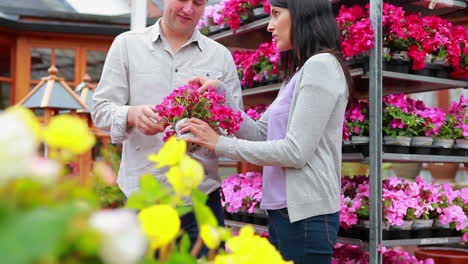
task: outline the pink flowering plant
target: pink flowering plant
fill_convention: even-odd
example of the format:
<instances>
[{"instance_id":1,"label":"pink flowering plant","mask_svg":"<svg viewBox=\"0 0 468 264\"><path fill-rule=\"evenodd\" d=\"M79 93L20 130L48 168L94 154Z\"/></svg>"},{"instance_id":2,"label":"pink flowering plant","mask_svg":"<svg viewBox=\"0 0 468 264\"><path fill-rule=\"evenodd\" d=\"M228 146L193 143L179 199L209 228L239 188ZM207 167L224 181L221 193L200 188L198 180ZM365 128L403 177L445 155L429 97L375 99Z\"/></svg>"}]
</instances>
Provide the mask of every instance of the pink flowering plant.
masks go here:
<instances>
[{"instance_id":1,"label":"pink flowering plant","mask_svg":"<svg viewBox=\"0 0 468 264\"><path fill-rule=\"evenodd\" d=\"M226 211L230 213L235 213L241 211L246 211L253 214L254 208L258 207L261 200L262 194L262 177L261 173L255 172L248 172L244 174L229 175L222 183L222 192L223 190L222 204Z\"/></svg>"},{"instance_id":2,"label":"pink flowering plant","mask_svg":"<svg viewBox=\"0 0 468 264\"><path fill-rule=\"evenodd\" d=\"M468 78L468 31L465 27L461 26L455 26L452 31L452 42L451 49L448 53L448 57L451 66L455 68L454 72L451 73L452 77L459 78Z\"/></svg>"},{"instance_id":3,"label":"pink flowering plant","mask_svg":"<svg viewBox=\"0 0 468 264\"><path fill-rule=\"evenodd\" d=\"M223 26L224 21L223 20L224 18L222 14L223 14L224 5L223 2L222 3L214 5L207 5L205 8L204 14L197 24L197 28L204 34L208 34L210 31L210 26L217 26L215 25Z\"/></svg>"},{"instance_id":4,"label":"pink flowering plant","mask_svg":"<svg viewBox=\"0 0 468 264\"><path fill-rule=\"evenodd\" d=\"M392 137L401 136L406 136L411 137L419 134L419 131L414 128L417 127L424 122L423 118L416 115L412 113L413 107L405 98L404 94L398 94L396 95L389 95L383 98L383 131L385 135L394 136ZM423 105L417 106L421 109L424 107L422 102L420 103Z\"/></svg>"},{"instance_id":5,"label":"pink flowering plant","mask_svg":"<svg viewBox=\"0 0 468 264\"><path fill-rule=\"evenodd\" d=\"M234 133L239 129L243 119L241 112L234 112L232 108L229 108L224 95L218 95L212 86L202 93L198 91L199 86L193 85L186 85L176 89L168 96L164 98L162 102L154 107L155 111L162 119L162 124L166 130L165 142L171 136L176 134L175 129L175 124L180 120L184 118L197 118L206 122L221 134L229 135Z\"/></svg>"},{"instance_id":6,"label":"pink flowering plant","mask_svg":"<svg viewBox=\"0 0 468 264\"><path fill-rule=\"evenodd\" d=\"M262 104L258 104L258 105L248 108L246 112L247 116L255 120L259 120L263 114L269 107L269 105Z\"/></svg>"},{"instance_id":7,"label":"pink flowering plant","mask_svg":"<svg viewBox=\"0 0 468 264\"><path fill-rule=\"evenodd\" d=\"M341 32L341 39L343 54L345 58L355 57L370 50L374 45L373 35L374 33L369 16L368 10L364 10L363 6L356 5L348 8L344 5L342 5L337 16L336 21Z\"/></svg>"},{"instance_id":8,"label":"pink flowering plant","mask_svg":"<svg viewBox=\"0 0 468 264\"><path fill-rule=\"evenodd\" d=\"M454 125L453 124L454 133L454 137L458 139L468 139L468 99L465 99L463 95L462 95L459 100L458 102L453 102L450 108L449 113L449 114L453 116L454 120L453 119Z\"/></svg>"},{"instance_id":9,"label":"pink flowering plant","mask_svg":"<svg viewBox=\"0 0 468 264\"><path fill-rule=\"evenodd\" d=\"M369 136L369 102L366 100L358 100L360 101L353 102L351 106L345 113L345 122L346 122L345 126L347 127L345 131L351 136Z\"/></svg>"},{"instance_id":10,"label":"pink flowering plant","mask_svg":"<svg viewBox=\"0 0 468 264\"><path fill-rule=\"evenodd\" d=\"M257 84L263 81L273 80L277 78L278 70L278 64L280 57L280 53L273 42L267 42L260 44L259 48L254 51L236 51L232 54L234 59L238 73L239 78L243 87L253 87Z\"/></svg>"}]
</instances>

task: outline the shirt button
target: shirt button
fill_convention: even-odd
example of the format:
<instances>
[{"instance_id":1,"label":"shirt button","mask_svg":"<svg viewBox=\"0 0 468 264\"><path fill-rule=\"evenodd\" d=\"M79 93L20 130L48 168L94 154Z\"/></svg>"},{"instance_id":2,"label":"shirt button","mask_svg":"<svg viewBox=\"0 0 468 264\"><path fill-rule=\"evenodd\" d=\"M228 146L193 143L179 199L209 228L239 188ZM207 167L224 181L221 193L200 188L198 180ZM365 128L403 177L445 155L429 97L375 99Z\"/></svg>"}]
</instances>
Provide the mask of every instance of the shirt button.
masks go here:
<instances>
[{"instance_id":1,"label":"shirt button","mask_svg":"<svg viewBox=\"0 0 468 264\"><path fill-rule=\"evenodd\" d=\"M177 67L175 70L176 74L178 71Z\"/></svg>"}]
</instances>

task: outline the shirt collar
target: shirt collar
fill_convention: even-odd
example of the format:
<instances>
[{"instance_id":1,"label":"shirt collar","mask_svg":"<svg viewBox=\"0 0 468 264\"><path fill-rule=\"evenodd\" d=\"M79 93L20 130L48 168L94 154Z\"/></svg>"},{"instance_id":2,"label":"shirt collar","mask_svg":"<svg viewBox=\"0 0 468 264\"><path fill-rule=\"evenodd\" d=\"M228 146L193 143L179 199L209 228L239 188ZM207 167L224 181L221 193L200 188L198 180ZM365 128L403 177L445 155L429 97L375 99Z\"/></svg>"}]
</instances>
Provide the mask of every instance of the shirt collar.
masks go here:
<instances>
[{"instance_id":1,"label":"shirt collar","mask_svg":"<svg viewBox=\"0 0 468 264\"><path fill-rule=\"evenodd\" d=\"M206 47L204 41L203 36L200 31L196 28L195 29L191 37L188 41L188 43L191 43L196 42L199 48L202 52L206 50ZM154 25L152 31L152 39L151 37L152 42L156 42L161 36L161 32L160 25L161 19L158 19Z\"/></svg>"}]
</instances>

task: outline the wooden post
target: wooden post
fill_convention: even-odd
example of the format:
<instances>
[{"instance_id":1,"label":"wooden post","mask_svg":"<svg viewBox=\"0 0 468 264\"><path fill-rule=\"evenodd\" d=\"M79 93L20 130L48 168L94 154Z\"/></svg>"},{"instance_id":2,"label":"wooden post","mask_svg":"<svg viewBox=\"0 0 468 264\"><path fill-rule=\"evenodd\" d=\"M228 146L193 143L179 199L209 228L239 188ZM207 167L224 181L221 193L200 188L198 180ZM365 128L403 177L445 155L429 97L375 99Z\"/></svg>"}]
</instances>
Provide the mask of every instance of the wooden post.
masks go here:
<instances>
[{"instance_id":1,"label":"wooden post","mask_svg":"<svg viewBox=\"0 0 468 264\"><path fill-rule=\"evenodd\" d=\"M93 160L92 159L92 150L90 150L85 153L80 155L79 156L78 160L79 164L79 183L84 186L88 183L89 177L91 173Z\"/></svg>"}]
</instances>

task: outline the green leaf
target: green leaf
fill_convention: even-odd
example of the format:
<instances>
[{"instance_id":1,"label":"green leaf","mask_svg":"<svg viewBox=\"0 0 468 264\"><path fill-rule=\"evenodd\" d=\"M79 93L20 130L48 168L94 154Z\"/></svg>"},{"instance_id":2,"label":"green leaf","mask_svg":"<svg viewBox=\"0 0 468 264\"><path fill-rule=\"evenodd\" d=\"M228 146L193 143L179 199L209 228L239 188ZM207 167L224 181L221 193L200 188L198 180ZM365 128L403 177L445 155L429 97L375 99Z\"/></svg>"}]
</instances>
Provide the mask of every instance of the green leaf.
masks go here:
<instances>
[{"instance_id":1,"label":"green leaf","mask_svg":"<svg viewBox=\"0 0 468 264\"><path fill-rule=\"evenodd\" d=\"M184 233L181 239L180 243L179 252L183 253L184 252L189 252L191 243L190 240L189 235L186 233Z\"/></svg>"},{"instance_id":2,"label":"green leaf","mask_svg":"<svg viewBox=\"0 0 468 264\"><path fill-rule=\"evenodd\" d=\"M207 195L199 190L198 189L194 189L196 190L193 190L192 195L192 200L197 200L202 203L205 204L208 198L208 195Z\"/></svg>"},{"instance_id":3,"label":"green leaf","mask_svg":"<svg viewBox=\"0 0 468 264\"><path fill-rule=\"evenodd\" d=\"M9 219L4 220L0 228L0 242L1 262L4 263L26 264L33 263L38 259L53 255L57 250L70 225L71 219L75 216L76 210L70 203L63 206L55 208L39 208L18 213L14 215L10 215Z\"/></svg>"},{"instance_id":4,"label":"green leaf","mask_svg":"<svg viewBox=\"0 0 468 264\"><path fill-rule=\"evenodd\" d=\"M145 206L146 202L146 198L144 194L140 192L135 192L129 197L126 203L125 208L134 209L143 209Z\"/></svg>"},{"instance_id":5,"label":"green leaf","mask_svg":"<svg viewBox=\"0 0 468 264\"><path fill-rule=\"evenodd\" d=\"M168 260L167 260L166 264L182 264L180 263L187 264L195 264L197 263L197 259L189 254L190 253L181 253L175 252L170 255Z\"/></svg>"},{"instance_id":6,"label":"green leaf","mask_svg":"<svg viewBox=\"0 0 468 264\"><path fill-rule=\"evenodd\" d=\"M201 200L197 198L197 195L192 195L192 199L195 216L199 227L200 226L204 224L206 224L214 227L218 227L218 222L210 208L203 202L199 201Z\"/></svg>"},{"instance_id":7,"label":"green leaf","mask_svg":"<svg viewBox=\"0 0 468 264\"><path fill-rule=\"evenodd\" d=\"M142 209L149 206L159 203L171 193L170 189L165 187L159 182L150 174L146 174L140 178L140 186L141 186L140 190L132 194L128 199L126 206L126 208L137 209Z\"/></svg>"},{"instance_id":8,"label":"green leaf","mask_svg":"<svg viewBox=\"0 0 468 264\"><path fill-rule=\"evenodd\" d=\"M179 216L180 217L181 217L186 214L192 211L193 209L193 207L191 206L177 206L175 209L177 212Z\"/></svg>"}]
</instances>

